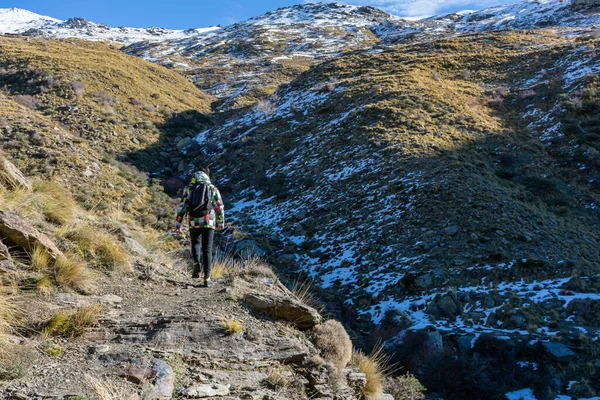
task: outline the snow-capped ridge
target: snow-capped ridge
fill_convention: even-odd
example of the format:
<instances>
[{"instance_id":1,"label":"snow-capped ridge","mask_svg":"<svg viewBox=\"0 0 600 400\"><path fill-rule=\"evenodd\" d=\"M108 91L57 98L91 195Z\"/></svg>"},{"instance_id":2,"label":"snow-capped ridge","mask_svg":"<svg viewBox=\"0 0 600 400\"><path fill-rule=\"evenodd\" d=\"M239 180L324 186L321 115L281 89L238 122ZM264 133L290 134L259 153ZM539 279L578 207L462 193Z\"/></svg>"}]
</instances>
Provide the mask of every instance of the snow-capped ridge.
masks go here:
<instances>
[{"instance_id":1,"label":"snow-capped ridge","mask_svg":"<svg viewBox=\"0 0 600 400\"><path fill-rule=\"evenodd\" d=\"M427 21L437 21L447 23L451 30L473 32L507 29L530 29L552 27L583 27L600 24L600 7L594 6L583 7L580 3L567 0L526 0L521 2L487 8L482 10L466 13L458 12L440 15L428 18ZM588 3L597 1L593 0Z\"/></svg>"},{"instance_id":2,"label":"snow-capped ridge","mask_svg":"<svg viewBox=\"0 0 600 400\"><path fill-rule=\"evenodd\" d=\"M40 15L27 10L16 8L0 8L0 33L11 33L9 34L20 33L32 29L37 29L61 23L62 21L51 17Z\"/></svg>"},{"instance_id":3,"label":"snow-capped ridge","mask_svg":"<svg viewBox=\"0 0 600 400\"><path fill-rule=\"evenodd\" d=\"M123 44L131 44L137 42L148 41L153 42L167 40L182 39L206 32L221 29L218 27L196 28L185 30L174 30L157 27L144 28L120 27L113 27L103 24L96 23L83 18L76 17L70 18L65 21L40 15L27 10L11 8L9 9L0 9L0 33L11 34L21 34L29 36L37 36L61 38L80 38L90 40L100 40L111 41Z\"/></svg>"}]
</instances>

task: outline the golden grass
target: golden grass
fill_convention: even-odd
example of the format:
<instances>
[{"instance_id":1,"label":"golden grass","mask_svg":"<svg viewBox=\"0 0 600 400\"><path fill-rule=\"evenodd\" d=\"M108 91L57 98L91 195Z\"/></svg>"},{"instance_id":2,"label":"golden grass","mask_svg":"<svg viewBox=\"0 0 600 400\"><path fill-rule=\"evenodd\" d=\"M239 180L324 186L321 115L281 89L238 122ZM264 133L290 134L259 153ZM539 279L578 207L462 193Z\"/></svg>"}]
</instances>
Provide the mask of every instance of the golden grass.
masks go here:
<instances>
[{"instance_id":1,"label":"golden grass","mask_svg":"<svg viewBox=\"0 0 600 400\"><path fill-rule=\"evenodd\" d=\"M240 321L227 319L223 323L223 327L226 333L230 335L241 332L243 331L243 327Z\"/></svg>"},{"instance_id":2,"label":"golden grass","mask_svg":"<svg viewBox=\"0 0 600 400\"><path fill-rule=\"evenodd\" d=\"M43 248L39 246L35 246L32 251L30 255L30 259L31 267L34 271L39 272L45 271L49 267L50 263L50 257L47 251Z\"/></svg>"},{"instance_id":3,"label":"golden grass","mask_svg":"<svg viewBox=\"0 0 600 400\"><path fill-rule=\"evenodd\" d=\"M16 305L14 291L12 288L0 285L0 339L3 334L8 333L13 331L17 323L19 310L18 306Z\"/></svg>"},{"instance_id":4,"label":"golden grass","mask_svg":"<svg viewBox=\"0 0 600 400\"><path fill-rule=\"evenodd\" d=\"M74 221L78 208L77 204L69 192L60 186L57 182L49 181L36 180L32 189L21 187L17 187L10 190L0 189L0 204L2 208L19 214L30 222L34 224L47 220L58 225L65 225Z\"/></svg>"},{"instance_id":5,"label":"golden grass","mask_svg":"<svg viewBox=\"0 0 600 400\"><path fill-rule=\"evenodd\" d=\"M58 232L59 235L67 239L73 243L75 247L75 251L81 256L90 261L94 264L109 270L119 269L126 270L129 266L129 259L127 254L121 245L107 232L99 228L85 224L67 226Z\"/></svg>"},{"instance_id":6,"label":"golden grass","mask_svg":"<svg viewBox=\"0 0 600 400\"><path fill-rule=\"evenodd\" d=\"M311 282L307 280L301 281L297 280L294 284L291 290L296 299L304 304L314 308L321 312L323 307L318 297L314 291Z\"/></svg>"},{"instance_id":7,"label":"golden grass","mask_svg":"<svg viewBox=\"0 0 600 400\"><path fill-rule=\"evenodd\" d=\"M257 256L253 256L245 260L243 267L244 273L250 276L259 277L264 277L269 278L276 279L277 277L270 266L263 260Z\"/></svg>"},{"instance_id":8,"label":"golden grass","mask_svg":"<svg viewBox=\"0 0 600 400\"><path fill-rule=\"evenodd\" d=\"M59 225L63 225L73 223L75 219L78 206L71 194L59 184L54 181L38 180L34 182L33 192L37 195L37 200L45 217L51 222Z\"/></svg>"},{"instance_id":9,"label":"golden grass","mask_svg":"<svg viewBox=\"0 0 600 400\"><path fill-rule=\"evenodd\" d=\"M32 190L21 187L20 187L9 190L0 187L0 205L3 210L16 213L30 222L35 223L44 220L44 216L39 205L38 196L35 195Z\"/></svg>"},{"instance_id":10,"label":"golden grass","mask_svg":"<svg viewBox=\"0 0 600 400\"><path fill-rule=\"evenodd\" d=\"M51 294L54 288L54 287L53 283L51 279L48 275L44 275L35 282L35 288L37 292L43 295L47 295Z\"/></svg>"},{"instance_id":11,"label":"golden grass","mask_svg":"<svg viewBox=\"0 0 600 400\"><path fill-rule=\"evenodd\" d=\"M43 349L44 353L52 357L57 357L63 354L63 350L62 347L56 344L51 344Z\"/></svg>"},{"instance_id":12,"label":"golden grass","mask_svg":"<svg viewBox=\"0 0 600 400\"><path fill-rule=\"evenodd\" d=\"M267 376L264 381L276 388L286 388L290 383L289 372L283 367L274 367L270 368Z\"/></svg>"},{"instance_id":13,"label":"golden grass","mask_svg":"<svg viewBox=\"0 0 600 400\"><path fill-rule=\"evenodd\" d=\"M104 382L90 375L86 374L84 378L86 383L90 388L98 400L125 400L129 398L127 394L123 393L120 389L116 388L112 382L104 381Z\"/></svg>"},{"instance_id":14,"label":"golden grass","mask_svg":"<svg viewBox=\"0 0 600 400\"><path fill-rule=\"evenodd\" d=\"M46 324L42 331L43 335L52 336L67 337L72 338L81 336L87 329L96 325L102 311L102 306L98 304L95 305L85 306L73 313L59 312Z\"/></svg>"},{"instance_id":15,"label":"golden grass","mask_svg":"<svg viewBox=\"0 0 600 400\"><path fill-rule=\"evenodd\" d=\"M238 262L229 254L218 251L213 258L211 266L211 278L215 279L223 277L225 275L230 273L230 271L235 271L239 272L240 267Z\"/></svg>"},{"instance_id":16,"label":"golden grass","mask_svg":"<svg viewBox=\"0 0 600 400\"><path fill-rule=\"evenodd\" d=\"M376 399L380 397L383 392L383 387L385 379L390 372L387 366L390 359L389 355L386 354L382 345L377 345L370 355L367 355L360 351L353 353L352 360L353 365L357 366L360 372L366 374L367 382L363 390L364 396L368 399Z\"/></svg>"},{"instance_id":17,"label":"golden grass","mask_svg":"<svg viewBox=\"0 0 600 400\"><path fill-rule=\"evenodd\" d=\"M146 105L158 105L160 109L177 111L196 110L209 113L212 96L202 92L184 77L175 72L135 57L129 56L104 43L81 40L63 40L32 38L25 40L21 38L0 38L0 61L7 68L18 67L41 71L58 79L69 93L78 94L67 87L76 81L84 89L77 95L67 101L92 106L97 114L107 109L125 113L131 118L136 118L145 111L138 106L131 104L127 99L134 98ZM147 114L159 114L158 110Z\"/></svg>"},{"instance_id":18,"label":"golden grass","mask_svg":"<svg viewBox=\"0 0 600 400\"><path fill-rule=\"evenodd\" d=\"M83 293L90 293L94 288L95 277L92 271L87 266L85 262L73 255L65 254L57 259L54 264L54 277L57 285L69 287Z\"/></svg>"}]
</instances>

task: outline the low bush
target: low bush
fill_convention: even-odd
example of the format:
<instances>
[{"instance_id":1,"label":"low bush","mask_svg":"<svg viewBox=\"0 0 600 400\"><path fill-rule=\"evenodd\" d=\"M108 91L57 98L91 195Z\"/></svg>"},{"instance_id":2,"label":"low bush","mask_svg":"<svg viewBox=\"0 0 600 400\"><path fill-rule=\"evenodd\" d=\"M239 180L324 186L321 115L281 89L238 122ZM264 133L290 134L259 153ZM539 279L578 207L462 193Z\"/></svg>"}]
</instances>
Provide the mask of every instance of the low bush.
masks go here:
<instances>
[{"instance_id":1,"label":"low bush","mask_svg":"<svg viewBox=\"0 0 600 400\"><path fill-rule=\"evenodd\" d=\"M394 397L394 400L421 400L425 399L425 393L426 389L412 373L407 373L394 379L388 390Z\"/></svg>"},{"instance_id":2,"label":"low bush","mask_svg":"<svg viewBox=\"0 0 600 400\"><path fill-rule=\"evenodd\" d=\"M35 110L39 107L39 103L40 104L38 99L30 95L15 95L14 97L13 95L13 100L19 104L28 108Z\"/></svg>"},{"instance_id":3,"label":"low bush","mask_svg":"<svg viewBox=\"0 0 600 400\"><path fill-rule=\"evenodd\" d=\"M322 359L331 364L335 367L337 374L341 374L348 363L352 359L353 351L352 343L348 334L343 326L339 321L333 320L329 320L317 326L313 329L311 336L316 347L320 350Z\"/></svg>"},{"instance_id":4,"label":"low bush","mask_svg":"<svg viewBox=\"0 0 600 400\"><path fill-rule=\"evenodd\" d=\"M228 320L230 319L223 321L223 327L226 333L230 335L237 333L242 332L243 328L241 323L239 322L241 321L233 320Z\"/></svg>"}]
</instances>

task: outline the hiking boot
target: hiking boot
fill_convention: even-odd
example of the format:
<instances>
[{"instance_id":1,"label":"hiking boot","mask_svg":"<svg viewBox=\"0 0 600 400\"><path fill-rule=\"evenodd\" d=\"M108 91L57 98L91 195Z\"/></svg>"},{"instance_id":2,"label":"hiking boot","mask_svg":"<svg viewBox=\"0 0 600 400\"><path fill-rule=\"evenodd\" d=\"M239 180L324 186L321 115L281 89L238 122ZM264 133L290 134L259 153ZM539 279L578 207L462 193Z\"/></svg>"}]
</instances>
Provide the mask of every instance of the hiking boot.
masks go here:
<instances>
[{"instance_id":1,"label":"hiking boot","mask_svg":"<svg viewBox=\"0 0 600 400\"><path fill-rule=\"evenodd\" d=\"M199 263L195 263L194 265L192 277L194 279L198 279L200 275L200 267Z\"/></svg>"},{"instance_id":2,"label":"hiking boot","mask_svg":"<svg viewBox=\"0 0 600 400\"><path fill-rule=\"evenodd\" d=\"M208 287L207 288L212 286L213 284L213 283L210 278L209 279L205 279L204 282L204 287Z\"/></svg>"}]
</instances>

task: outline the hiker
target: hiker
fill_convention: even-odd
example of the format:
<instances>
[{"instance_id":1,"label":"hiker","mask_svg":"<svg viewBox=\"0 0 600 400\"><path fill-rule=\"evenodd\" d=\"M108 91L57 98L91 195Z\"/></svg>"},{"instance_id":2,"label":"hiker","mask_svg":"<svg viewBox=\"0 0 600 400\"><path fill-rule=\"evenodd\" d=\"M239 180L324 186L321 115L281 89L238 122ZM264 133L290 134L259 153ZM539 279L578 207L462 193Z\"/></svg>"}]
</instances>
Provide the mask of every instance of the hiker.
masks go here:
<instances>
[{"instance_id":1,"label":"hiker","mask_svg":"<svg viewBox=\"0 0 600 400\"><path fill-rule=\"evenodd\" d=\"M177 214L175 230L179 233L183 218L187 212L188 216L189 228L194 266L192 278L196 279L200 276L200 261L196 246L201 243L202 247L202 261L205 287L210 287L212 283L210 277L212 258L212 251L214 235L214 230L220 231L224 230L224 207L219 191L210 181L208 168L204 168L193 174L190 183L184 190L183 197Z\"/></svg>"}]
</instances>

